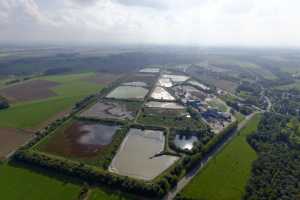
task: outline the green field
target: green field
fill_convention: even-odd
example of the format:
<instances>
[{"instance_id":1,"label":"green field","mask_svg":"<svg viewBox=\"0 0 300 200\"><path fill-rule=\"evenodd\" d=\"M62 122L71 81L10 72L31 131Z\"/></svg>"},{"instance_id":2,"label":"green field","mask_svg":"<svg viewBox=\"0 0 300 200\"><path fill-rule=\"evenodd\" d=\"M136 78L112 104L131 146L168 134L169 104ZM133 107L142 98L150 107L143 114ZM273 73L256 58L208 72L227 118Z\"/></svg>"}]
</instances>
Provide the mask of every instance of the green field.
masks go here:
<instances>
[{"instance_id":1,"label":"green field","mask_svg":"<svg viewBox=\"0 0 300 200\"><path fill-rule=\"evenodd\" d=\"M94 73L81 73L83 74L53 76L43 77L38 79L51 80L62 84L52 89L57 95L57 96L42 100L14 104L8 109L0 111L0 126L3 127L26 128L35 128L52 117L54 117L57 113L61 112L70 108L78 101L86 96L99 91L104 87L100 85L88 82L86 79L95 75Z\"/></svg>"},{"instance_id":2,"label":"green field","mask_svg":"<svg viewBox=\"0 0 300 200\"><path fill-rule=\"evenodd\" d=\"M0 181L1 195L1 199L14 200L63 200L77 200L80 190L80 186L69 183L64 181L60 181L56 179L36 173L24 168L16 167L5 164L0 164Z\"/></svg>"},{"instance_id":3,"label":"green field","mask_svg":"<svg viewBox=\"0 0 300 200\"><path fill-rule=\"evenodd\" d=\"M255 152L248 144L246 140L246 136L252 133L256 130L261 116L257 114L246 126L214 159L210 161L206 167L186 186L182 192L183 196L195 199L216 200L240 200L244 193L245 187L250 176L252 163L257 157Z\"/></svg>"},{"instance_id":4,"label":"green field","mask_svg":"<svg viewBox=\"0 0 300 200\"><path fill-rule=\"evenodd\" d=\"M239 123L243 121L245 118L245 116L239 112L234 112L234 116L237 120Z\"/></svg>"}]
</instances>

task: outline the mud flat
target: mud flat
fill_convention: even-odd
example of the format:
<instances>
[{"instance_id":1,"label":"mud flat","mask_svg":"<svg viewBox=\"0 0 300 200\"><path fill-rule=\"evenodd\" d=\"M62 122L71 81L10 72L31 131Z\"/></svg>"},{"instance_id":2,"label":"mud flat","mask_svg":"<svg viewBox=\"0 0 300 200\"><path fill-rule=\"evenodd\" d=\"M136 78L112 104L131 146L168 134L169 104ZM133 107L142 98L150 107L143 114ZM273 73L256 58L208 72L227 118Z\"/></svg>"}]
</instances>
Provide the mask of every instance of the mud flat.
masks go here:
<instances>
[{"instance_id":1,"label":"mud flat","mask_svg":"<svg viewBox=\"0 0 300 200\"><path fill-rule=\"evenodd\" d=\"M127 119L131 120L134 118L134 114L132 111L128 110L126 105L124 103L110 102L98 102L95 104L87 110L81 113L80 116L83 117L89 118L104 119L117 119L122 120Z\"/></svg>"},{"instance_id":2,"label":"mud flat","mask_svg":"<svg viewBox=\"0 0 300 200\"><path fill-rule=\"evenodd\" d=\"M147 83L138 81L136 82L130 82L122 83L122 85L128 86L143 87L147 87L148 86Z\"/></svg>"},{"instance_id":3,"label":"mud flat","mask_svg":"<svg viewBox=\"0 0 300 200\"><path fill-rule=\"evenodd\" d=\"M190 135L176 134L174 141L174 144L179 148L183 150L192 150L194 146L194 143L197 142L198 142L198 138L196 136Z\"/></svg>"},{"instance_id":4,"label":"mud flat","mask_svg":"<svg viewBox=\"0 0 300 200\"><path fill-rule=\"evenodd\" d=\"M160 69L158 68L146 68L142 69L138 72L145 73L159 73L160 71Z\"/></svg>"},{"instance_id":5,"label":"mud flat","mask_svg":"<svg viewBox=\"0 0 300 200\"><path fill-rule=\"evenodd\" d=\"M161 87L156 87L151 95L152 98L158 100L163 100L174 101L175 99L170 93L163 88Z\"/></svg>"},{"instance_id":6,"label":"mud flat","mask_svg":"<svg viewBox=\"0 0 300 200\"><path fill-rule=\"evenodd\" d=\"M119 175L127 176L139 179L147 180L151 180L153 179L165 170L170 167L173 163L179 159L178 157L165 155L159 156L154 156L164 150L165 139L164 135L162 131L147 130L143 130L137 129L132 128L127 135L122 144L118 152L115 156L108 170Z\"/></svg>"},{"instance_id":7,"label":"mud flat","mask_svg":"<svg viewBox=\"0 0 300 200\"><path fill-rule=\"evenodd\" d=\"M201 89L206 91L210 90L210 88L203 84L193 80L189 81L188 82L188 83L194 86L201 88Z\"/></svg>"},{"instance_id":8,"label":"mud flat","mask_svg":"<svg viewBox=\"0 0 300 200\"><path fill-rule=\"evenodd\" d=\"M145 105L146 107L153 108L161 108L170 109L181 110L185 109L185 107L177 103L169 102L163 102L149 101L151 102L147 102Z\"/></svg>"},{"instance_id":9,"label":"mud flat","mask_svg":"<svg viewBox=\"0 0 300 200\"><path fill-rule=\"evenodd\" d=\"M52 138L48 142L43 148L42 150L62 156L67 157L77 158L86 157L86 158L96 156L103 149L111 143L114 135L119 126L113 126L96 123L76 121L67 126L64 130L62 130Z\"/></svg>"},{"instance_id":10,"label":"mud flat","mask_svg":"<svg viewBox=\"0 0 300 200\"><path fill-rule=\"evenodd\" d=\"M140 99L138 100L144 99L147 94L149 90L145 88L141 87L129 86L119 86L112 91L106 96L107 98L122 99Z\"/></svg>"},{"instance_id":11,"label":"mud flat","mask_svg":"<svg viewBox=\"0 0 300 200\"><path fill-rule=\"evenodd\" d=\"M160 78L158 81L158 85L164 87L172 87L173 85L173 84L170 78Z\"/></svg>"}]
</instances>

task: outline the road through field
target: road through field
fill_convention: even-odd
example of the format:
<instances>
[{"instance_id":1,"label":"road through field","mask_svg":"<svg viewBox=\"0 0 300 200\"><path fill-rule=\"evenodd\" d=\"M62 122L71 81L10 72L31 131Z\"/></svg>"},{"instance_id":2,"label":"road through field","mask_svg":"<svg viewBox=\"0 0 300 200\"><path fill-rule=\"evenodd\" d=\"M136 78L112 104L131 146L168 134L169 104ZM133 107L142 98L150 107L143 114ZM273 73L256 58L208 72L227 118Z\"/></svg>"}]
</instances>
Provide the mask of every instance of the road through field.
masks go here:
<instances>
[{"instance_id":1,"label":"road through field","mask_svg":"<svg viewBox=\"0 0 300 200\"><path fill-rule=\"evenodd\" d=\"M174 199L177 194L197 175L203 168L203 167L207 165L209 161L217 155L226 145L227 144L237 135L239 131L243 129L246 125L258 112L255 112L248 116L247 116L243 122L239 124L237 128L233 134L225 141L217 146L209 155L205 156L199 164L190 172L178 182L177 187L170 191L163 199L164 200L170 200Z\"/></svg>"}]
</instances>

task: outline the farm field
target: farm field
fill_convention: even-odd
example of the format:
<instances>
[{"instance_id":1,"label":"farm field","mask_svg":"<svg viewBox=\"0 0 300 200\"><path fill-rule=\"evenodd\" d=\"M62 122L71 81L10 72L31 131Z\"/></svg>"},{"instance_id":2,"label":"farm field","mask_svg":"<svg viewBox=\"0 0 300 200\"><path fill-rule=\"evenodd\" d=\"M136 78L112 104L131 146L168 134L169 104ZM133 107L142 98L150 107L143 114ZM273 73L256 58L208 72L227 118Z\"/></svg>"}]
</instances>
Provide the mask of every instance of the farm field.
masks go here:
<instances>
[{"instance_id":1,"label":"farm field","mask_svg":"<svg viewBox=\"0 0 300 200\"><path fill-rule=\"evenodd\" d=\"M251 172L252 163L257 157L256 153L248 144L246 140L247 135L251 134L256 130L261 116L257 115L250 120L244 129L242 129L240 133L212 160L207 165L183 190L181 194L185 197L196 199L223 200L240 200L244 193L245 187Z\"/></svg>"},{"instance_id":2,"label":"farm field","mask_svg":"<svg viewBox=\"0 0 300 200\"><path fill-rule=\"evenodd\" d=\"M1 137L0 144L0 160L5 158L6 156L7 155L23 144L29 139L32 137L32 133L26 132L12 128L0 128L0 139Z\"/></svg>"},{"instance_id":3,"label":"farm field","mask_svg":"<svg viewBox=\"0 0 300 200\"><path fill-rule=\"evenodd\" d=\"M55 97L51 97L46 99L26 102L21 102L13 104L9 109L3 110L0 111L0 127L28 128L33 129L38 128L50 119L54 117L58 114L69 109L78 101L88 95L100 91L104 86L94 83L90 83L85 80L88 77L92 77L96 74L92 73L82 73L82 74L54 76L43 77L39 79L41 80L54 82L59 84L55 87L50 89L57 95Z\"/></svg>"},{"instance_id":4,"label":"farm field","mask_svg":"<svg viewBox=\"0 0 300 200\"><path fill-rule=\"evenodd\" d=\"M80 191L80 186L70 183L65 180L62 181L42 175L21 167L12 166L7 164L0 164L0 181L1 195L1 199L18 200L51 200L58 199L69 200L73 200L77 199Z\"/></svg>"},{"instance_id":5,"label":"farm field","mask_svg":"<svg viewBox=\"0 0 300 200\"><path fill-rule=\"evenodd\" d=\"M228 91L232 93L234 93L237 87L238 87L238 83L228 80L216 78L216 77L209 75L197 74L197 79L198 79L209 85L212 85L218 88L220 88L224 90Z\"/></svg>"},{"instance_id":6,"label":"farm field","mask_svg":"<svg viewBox=\"0 0 300 200\"><path fill-rule=\"evenodd\" d=\"M12 103L31 101L50 98L51 97L56 96L56 93L50 89L57 87L59 83L53 81L41 80L33 80L31 81L27 81L23 83L16 84L0 90L0 94L5 97Z\"/></svg>"},{"instance_id":7,"label":"farm field","mask_svg":"<svg viewBox=\"0 0 300 200\"><path fill-rule=\"evenodd\" d=\"M26 129L33 129L38 128L38 126L45 122L49 119L62 111L67 109L71 107L74 103L81 99L81 97L67 97L65 98L58 98L41 101L37 101L28 103L19 104L12 107L8 109L0 111L0 127L10 127Z\"/></svg>"}]
</instances>

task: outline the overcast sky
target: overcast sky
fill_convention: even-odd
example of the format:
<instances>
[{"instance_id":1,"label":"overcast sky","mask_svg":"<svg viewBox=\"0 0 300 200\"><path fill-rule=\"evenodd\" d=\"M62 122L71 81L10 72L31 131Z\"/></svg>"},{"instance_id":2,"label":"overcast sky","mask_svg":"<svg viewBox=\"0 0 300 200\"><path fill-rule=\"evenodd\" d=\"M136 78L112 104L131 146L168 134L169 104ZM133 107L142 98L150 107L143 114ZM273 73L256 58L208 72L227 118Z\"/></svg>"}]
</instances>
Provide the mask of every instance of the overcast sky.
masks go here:
<instances>
[{"instance_id":1,"label":"overcast sky","mask_svg":"<svg viewBox=\"0 0 300 200\"><path fill-rule=\"evenodd\" d=\"M300 0L294 0L0 0L0 42L54 42L103 43L156 44L210 45L265 46L300 46Z\"/></svg>"}]
</instances>

